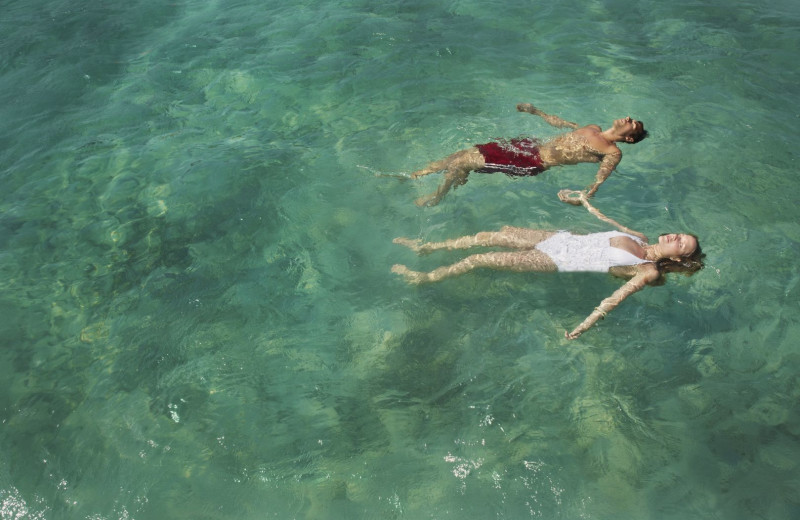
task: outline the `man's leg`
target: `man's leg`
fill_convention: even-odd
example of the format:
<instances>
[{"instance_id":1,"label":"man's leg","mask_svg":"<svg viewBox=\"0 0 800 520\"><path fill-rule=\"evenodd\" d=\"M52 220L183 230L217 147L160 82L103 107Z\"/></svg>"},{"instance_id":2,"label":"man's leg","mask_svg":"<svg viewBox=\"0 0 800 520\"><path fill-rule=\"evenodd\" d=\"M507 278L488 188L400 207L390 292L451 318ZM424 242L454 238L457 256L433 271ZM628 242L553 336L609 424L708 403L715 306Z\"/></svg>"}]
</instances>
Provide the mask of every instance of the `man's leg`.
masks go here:
<instances>
[{"instance_id":1,"label":"man's leg","mask_svg":"<svg viewBox=\"0 0 800 520\"><path fill-rule=\"evenodd\" d=\"M419 198L415 201L418 206L432 206L438 204L445 195L452 187L466 184L469 172L485 167L485 162L484 158L477 148L473 147L468 149L458 152L440 161L433 163L426 168L412 174L412 178L416 178L435 171L446 170L442 184L438 187L436 191L430 194Z\"/></svg>"}]
</instances>

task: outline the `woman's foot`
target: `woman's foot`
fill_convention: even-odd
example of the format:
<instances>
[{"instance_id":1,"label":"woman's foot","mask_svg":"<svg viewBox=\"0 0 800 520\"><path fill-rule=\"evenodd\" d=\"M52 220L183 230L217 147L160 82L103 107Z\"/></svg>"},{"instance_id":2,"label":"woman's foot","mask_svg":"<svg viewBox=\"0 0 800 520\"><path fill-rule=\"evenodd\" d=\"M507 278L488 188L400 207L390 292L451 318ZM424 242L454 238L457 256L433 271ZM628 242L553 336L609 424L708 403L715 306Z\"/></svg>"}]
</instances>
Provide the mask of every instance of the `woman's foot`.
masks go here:
<instances>
[{"instance_id":1,"label":"woman's foot","mask_svg":"<svg viewBox=\"0 0 800 520\"><path fill-rule=\"evenodd\" d=\"M427 254L433 250L429 247L419 239L411 239L403 237L398 237L393 240L393 243L405 246L412 250L418 254Z\"/></svg>"},{"instance_id":2,"label":"woman's foot","mask_svg":"<svg viewBox=\"0 0 800 520\"><path fill-rule=\"evenodd\" d=\"M392 266L391 271L396 274L402 275L405 279L407 283L414 284L419 284L424 282L428 279L427 273L418 272L412 271L405 266L400 264L396 264Z\"/></svg>"}]
</instances>

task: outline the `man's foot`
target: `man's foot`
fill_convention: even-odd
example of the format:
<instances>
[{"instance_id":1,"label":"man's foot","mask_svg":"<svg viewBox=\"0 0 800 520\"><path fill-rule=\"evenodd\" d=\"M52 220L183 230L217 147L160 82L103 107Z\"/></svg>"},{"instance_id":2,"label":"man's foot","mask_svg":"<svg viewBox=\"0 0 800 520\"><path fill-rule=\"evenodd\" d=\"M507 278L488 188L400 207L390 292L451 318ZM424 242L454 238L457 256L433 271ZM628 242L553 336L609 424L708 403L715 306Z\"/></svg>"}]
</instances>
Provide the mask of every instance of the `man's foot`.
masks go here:
<instances>
[{"instance_id":1,"label":"man's foot","mask_svg":"<svg viewBox=\"0 0 800 520\"><path fill-rule=\"evenodd\" d=\"M374 175L376 177L387 177L396 178L402 181L406 181L413 177L411 177L407 174L399 174L389 173L375 172Z\"/></svg>"},{"instance_id":2,"label":"man's foot","mask_svg":"<svg viewBox=\"0 0 800 520\"><path fill-rule=\"evenodd\" d=\"M420 170L415 171L410 174L410 179L415 179L431 174L441 171L442 170L437 169L433 169L429 167L427 167Z\"/></svg>"}]
</instances>

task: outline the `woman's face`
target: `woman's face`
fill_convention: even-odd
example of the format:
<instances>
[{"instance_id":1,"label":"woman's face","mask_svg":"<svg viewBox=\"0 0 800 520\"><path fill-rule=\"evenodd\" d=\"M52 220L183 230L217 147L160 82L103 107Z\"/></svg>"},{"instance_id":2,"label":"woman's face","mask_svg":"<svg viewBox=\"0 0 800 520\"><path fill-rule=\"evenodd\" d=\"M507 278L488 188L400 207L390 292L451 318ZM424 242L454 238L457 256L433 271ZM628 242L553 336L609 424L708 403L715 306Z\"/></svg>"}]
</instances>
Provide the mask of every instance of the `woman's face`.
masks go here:
<instances>
[{"instance_id":1,"label":"woman's face","mask_svg":"<svg viewBox=\"0 0 800 520\"><path fill-rule=\"evenodd\" d=\"M686 234L665 234L659 236L658 241L662 255L670 258L687 256L693 253L697 247L697 241L693 236Z\"/></svg>"}]
</instances>

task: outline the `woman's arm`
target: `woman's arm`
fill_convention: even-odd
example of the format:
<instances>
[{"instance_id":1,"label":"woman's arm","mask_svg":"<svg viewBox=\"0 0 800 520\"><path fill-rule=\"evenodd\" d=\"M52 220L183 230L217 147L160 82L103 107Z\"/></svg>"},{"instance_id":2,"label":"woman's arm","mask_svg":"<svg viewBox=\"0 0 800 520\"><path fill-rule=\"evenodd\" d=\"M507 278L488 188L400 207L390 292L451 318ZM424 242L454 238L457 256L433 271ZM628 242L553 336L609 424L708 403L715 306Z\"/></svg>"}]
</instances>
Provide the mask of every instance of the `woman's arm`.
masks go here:
<instances>
[{"instance_id":1,"label":"woman's arm","mask_svg":"<svg viewBox=\"0 0 800 520\"><path fill-rule=\"evenodd\" d=\"M647 264L647 267L642 267L639 273L614 292L611 296L603 300L582 323L575 328L572 332L565 332L566 339L575 339L595 324L597 320L605 317L609 312L615 308L626 298L630 295L643 289L648 283L653 281L659 276L658 272L652 264Z\"/></svg>"},{"instance_id":2,"label":"woman's arm","mask_svg":"<svg viewBox=\"0 0 800 520\"><path fill-rule=\"evenodd\" d=\"M562 192L569 192L564 194L564 196L572 196L571 198L577 200L593 215L599 219L610 224L611 224L621 231L635 236L641 239L646 243L648 243L648 239L644 234L626 227L606 216L589 203L587 194L583 192L567 190L562 190L559 194L560 198L562 196Z\"/></svg>"},{"instance_id":3,"label":"woman's arm","mask_svg":"<svg viewBox=\"0 0 800 520\"><path fill-rule=\"evenodd\" d=\"M529 103L520 103L516 106L518 111L528 113L542 117L547 123L554 127L563 128L563 127L575 129L580 128L577 123L567 121L553 115L549 115L545 113Z\"/></svg>"}]
</instances>

